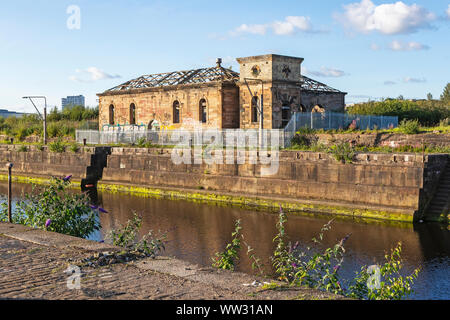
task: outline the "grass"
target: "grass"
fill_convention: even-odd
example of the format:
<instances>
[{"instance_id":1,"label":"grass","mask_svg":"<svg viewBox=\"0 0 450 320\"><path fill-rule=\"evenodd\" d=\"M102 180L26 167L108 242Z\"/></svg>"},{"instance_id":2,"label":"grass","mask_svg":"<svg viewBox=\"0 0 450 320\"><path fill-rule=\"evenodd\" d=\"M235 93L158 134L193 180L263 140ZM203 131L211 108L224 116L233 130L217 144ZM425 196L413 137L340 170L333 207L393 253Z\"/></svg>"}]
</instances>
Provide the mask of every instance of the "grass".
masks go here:
<instances>
[{"instance_id":1,"label":"grass","mask_svg":"<svg viewBox=\"0 0 450 320\"><path fill-rule=\"evenodd\" d=\"M366 153L423 153L427 154L436 153L445 153L450 154L450 146L432 146L416 147L408 145L396 147L382 146L370 146L358 145L353 147L353 151L357 152ZM294 144L285 150L300 151L323 152L330 153L330 149L332 149L337 145L327 146L322 144L304 145Z\"/></svg>"},{"instance_id":2,"label":"grass","mask_svg":"<svg viewBox=\"0 0 450 320\"><path fill-rule=\"evenodd\" d=\"M359 134L367 134L388 133L403 134L401 128L385 129L372 129L374 130L366 129L358 129L354 130L348 129L333 129L329 130L319 129L311 129L307 128L306 132L302 127L297 133L306 134L328 134L332 135L337 134L350 134L354 133ZM450 134L450 125L442 125L434 126L430 127L420 126L416 134L426 133L445 134Z\"/></svg>"}]
</instances>

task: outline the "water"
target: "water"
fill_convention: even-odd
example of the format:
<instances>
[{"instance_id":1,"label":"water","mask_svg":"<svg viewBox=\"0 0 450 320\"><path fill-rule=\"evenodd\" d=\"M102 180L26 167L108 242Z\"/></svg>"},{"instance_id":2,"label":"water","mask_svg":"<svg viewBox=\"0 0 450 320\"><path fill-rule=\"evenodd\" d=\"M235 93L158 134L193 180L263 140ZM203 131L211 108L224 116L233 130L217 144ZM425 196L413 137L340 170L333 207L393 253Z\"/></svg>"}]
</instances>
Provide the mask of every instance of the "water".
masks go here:
<instances>
[{"instance_id":1,"label":"water","mask_svg":"<svg viewBox=\"0 0 450 320\"><path fill-rule=\"evenodd\" d=\"M143 216L142 235L150 230L168 232L167 244L165 254L194 263L207 266L211 265L211 258L215 252L222 251L225 245L230 242L235 220L241 219L242 231L246 242L254 248L256 256L261 257L266 267L270 266L269 257L273 254L274 246L272 240L276 233L277 214L247 210L228 206L210 205L181 200L154 199L123 194L99 193L99 202L109 213L100 215L102 230L91 236L92 240L102 240L108 231L126 223L133 215L133 210ZM346 244L346 260L342 269L342 275L349 278L363 265L369 265L384 261L384 255L400 241L402 242L404 267L404 272L410 272L419 265L422 269L414 286L415 293L409 297L415 299L450 299L450 232L447 226L429 223L415 225L407 224L394 225L385 223L370 224L339 219L333 221L332 229L325 236L323 243L327 246L331 246L348 234L352 233ZM298 241L302 244L310 243L311 238L317 235L329 218L314 218L288 214L287 232L292 242ZM237 270L252 273L251 264L244 248L240 255L240 260ZM23 191L30 191L30 185L13 184L13 193L18 198ZM0 187L0 194L6 194L6 184L2 183Z\"/></svg>"}]
</instances>

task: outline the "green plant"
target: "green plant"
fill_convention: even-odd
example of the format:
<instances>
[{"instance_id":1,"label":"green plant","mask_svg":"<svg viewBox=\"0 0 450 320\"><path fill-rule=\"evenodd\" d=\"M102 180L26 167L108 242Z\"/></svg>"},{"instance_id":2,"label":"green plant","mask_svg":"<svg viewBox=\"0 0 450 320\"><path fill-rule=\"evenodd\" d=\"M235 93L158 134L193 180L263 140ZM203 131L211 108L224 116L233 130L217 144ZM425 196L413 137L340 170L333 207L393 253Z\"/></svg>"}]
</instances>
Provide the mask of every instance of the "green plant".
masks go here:
<instances>
[{"instance_id":1,"label":"green plant","mask_svg":"<svg viewBox=\"0 0 450 320\"><path fill-rule=\"evenodd\" d=\"M331 248L327 248L321 252L309 246L305 249L299 249L299 243L286 245L285 223L287 222L287 217L280 208L279 220L277 224L278 233L273 240L276 244L272 260L276 275L290 286L307 286L345 296L360 299L401 299L411 294L414 281L417 277L420 269L414 270L410 276L403 276L399 273L402 267L401 260L401 244L392 250L390 255L385 255L386 263L378 268L361 267L361 272L357 272L355 278L348 281L347 288L345 283L339 278L339 272L344 260L345 249L344 245L351 235L345 236ZM332 220L322 227L318 237L312 239L315 245L320 247L325 232L331 229ZM379 270L379 274L373 274L371 270ZM373 280L377 280L375 286Z\"/></svg>"},{"instance_id":2,"label":"green plant","mask_svg":"<svg viewBox=\"0 0 450 320\"><path fill-rule=\"evenodd\" d=\"M331 146L327 149L328 153L332 154L335 159L343 163L351 163L353 160L356 154L356 152L353 146L349 143L343 142L341 142Z\"/></svg>"},{"instance_id":3,"label":"green plant","mask_svg":"<svg viewBox=\"0 0 450 320\"><path fill-rule=\"evenodd\" d=\"M399 125L399 129L402 133L409 134L416 134L420 132L420 125L418 120L402 120Z\"/></svg>"},{"instance_id":4,"label":"green plant","mask_svg":"<svg viewBox=\"0 0 450 320\"><path fill-rule=\"evenodd\" d=\"M13 223L26 225L32 227L65 234L77 237L88 237L91 233L100 228L100 224L97 213L92 210L89 206L89 200L86 194L75 194L70 191L70 176L63 179L56 178L52 178L49 184L44 187L33 185L32 192L25 195L24 199L18 202L12 216L13 218ZM3 202L0 217L0 221L7 221L7 213L6 202Z\"/></svg>"},{"instance_id":5,"label":"green plant","mask_svg":"<svg viewBox=\"0 0 450 320\"><path fill-rule=\"evenodd\" d=\"M114 245L122 247L131 252L145 255L153 258L165 249L164 239L167 237L164 233L156 237L151 230L139 240L137 240L139 231L142 226L142 218L136 213L134 213L133 218L127 221L127 224L123 227L111 230L107 236L107 238L111 240Z\"/></svg>"},{"instance_id":6,"label":"green plant","mask_svg":"<svg viewBox=\"0 0 450 320\"><path fill-rule=\"evenodd\" d=\"M407 296L412 293L412 286L420 271L420 268L416 268L409 276L403 276L399 273L402 268L401 253L402 248L401 243L398 243L397 247L391 250L391 253L385 255L386 262L381 266L376 265L375 268L362 267L347 290L346 295L353 298L373 300L399 300Z\"/></svg>"},{"instance_id":7,"label":"green plant","mask_svg":"<svg viewBox=\"0 0 450 320\"><path fill-rule=\"evenodd\" d=\"M252 270L257 270L259 275L262 276L264 275L264 268L263 270L264 265L262 264L261 259L256 256L254 252L254 249L245 241L244 236L242 233L242 240L244 244L247 248L247 255L252 262Z\"/></svg>"},{"instance_id":8,"label":"green plant","mask_svg":"<svg viewBox=\"0 0 450 320\"><path fill-rule=\"evenodd\" d=\"M69 148L71 152L76 153L80 150L80 148L78 144L77 143L73 143L71 144L70 144Z\"/></svg>"},{"instance_id":9,"label":"green plant","mask_svg":"<svg viewBox=\"0 0 450 320\"><path fill-rule=\"evenodd\" d=\"M399 121L405 120L418 120L421 125L426 126L432 126L438 124L440 120L444 119L450 116L450 109L444 101L432 100L418 100L414 101L394 99L385 99L385 100L377 102L360 103L350 107L346 110L351 114L374 115L399 116Z\"/></svg>"},{"instance_id":10,"label":"green plant","mask_svg":"<svg viewBox=\"0 0 450 320\"><path fill-rule=\"evenodd\" d=\"M239 259L238 252L241 247L240 234L240 230L242 229L240 220L235 221L235 229L232 233L232 239L231 243L227 244L225 249L223 252L219 252L215 254L215 258L212 258L212 266L216 268L230 270L234 270L236 261Z\"/></svg>"},{"instance_id":11,"label":"green plant","mask_svg":"<svg viewBox=\"0 0 450 320\"><path fill-rule=\"evenodd\" d=\"M17 150L20 152L26 152L28 151L28 147L25 145L20 145L19 149Z\"/></svg>"},{"instance_id":12,"label":"green plant","mask_svg":"<svg viewBox=\"0 0 450 320\"><path fill-rule=\"evenodd\" d=\"M36 146L37 150L42 151L44 151L44 145L42 144L37 144Z\"/></svg>"},{"instance_id":13,"label":"green plant","mask_svg":"<svg viewBox=\"0 0 450 320\"><path fill-rule=\"evenodd\" d=\"M59 139L58 140L49 144L49 150L52 152L61 153L65 152L65 148L66 148L65 144Z\"/></svg>"}]
</instances>

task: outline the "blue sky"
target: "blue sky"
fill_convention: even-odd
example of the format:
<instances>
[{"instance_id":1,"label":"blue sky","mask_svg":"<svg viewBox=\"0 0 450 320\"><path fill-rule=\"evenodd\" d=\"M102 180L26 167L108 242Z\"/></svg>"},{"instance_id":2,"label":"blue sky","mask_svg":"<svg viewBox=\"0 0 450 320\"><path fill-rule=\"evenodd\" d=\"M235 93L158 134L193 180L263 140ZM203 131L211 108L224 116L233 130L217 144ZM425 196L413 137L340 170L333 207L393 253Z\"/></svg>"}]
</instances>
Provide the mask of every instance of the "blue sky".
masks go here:
<instances>
[{"instance_id":1,"label":"blue sky","mask_svg":"<svg viewBox=\"0 0 450 320\"><path fill-rule=\"evenodd\" d=\"M0 107L18 111L34 112L32 105L21 97L27 95L47 95L49 106L60 105L62 96L84 94L88 105L96 105L96 94L140 75L188 69L214 65L215 58L222 57L225 65L237 70L236 57L273 53L303 57L303 74L348 93L347 103L387 97L425 98L428 91L438 98L449 79L450 61L450 0L423 1L339 0L304 1L300 0L258 1L210 1L203 0L167 1L41 0L1 1L0 8ZM72 11L66 12L72 4L80 9L80 20ZM79 28L68 29L67 22L80 22Z\"/></svg>"}]
</instances>

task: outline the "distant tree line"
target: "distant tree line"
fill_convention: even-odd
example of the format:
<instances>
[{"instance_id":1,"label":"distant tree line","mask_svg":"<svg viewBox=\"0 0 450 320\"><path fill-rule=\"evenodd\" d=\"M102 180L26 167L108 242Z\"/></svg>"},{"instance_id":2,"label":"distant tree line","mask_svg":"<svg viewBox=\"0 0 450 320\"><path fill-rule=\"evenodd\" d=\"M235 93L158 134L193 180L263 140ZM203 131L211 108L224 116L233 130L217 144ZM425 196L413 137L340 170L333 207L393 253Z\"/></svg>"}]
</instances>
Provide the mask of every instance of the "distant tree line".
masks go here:
<instances>
[{"instance_id":1,"label":"distant tree line","mask_svg":"<svg viewBox=\"0 0 450 320\"><path fill-rule=\"evenodd\" d=\"M450 118L450 83L448 83L445 88L440 100L433 100L431 94L427 94L427 100L406 100L401 96L396 99L388 98L381 101L370 101L366 103L359 103L347 108L347 112L351 114L374 115L399 116L399 121L406 120L418 120L422 126L433 126L448 122Z\"/></svg>"},{"instance_id":2,"label":"distant tree line","mask_svg":"<svg viewBox=\"0 0 450 320\"><path fill-rule=\"evenodd\" d=\"M91 120L98 119L99 111L98 107L93 108L80 106L74 106L72 107L68 107L61 111L54 107L50 112L47 117L48 121L52 121L69 120L74 121Z\"/></svg>"},{"instance_id":3,"label":"distant tree line","mask_svg":"<svg viewBox=\"0 0 450 320\"><path fill-rule=\"evenodd\" d=\"M98 119L98 107L92 108L80 106L76 106L59 111L55 106L47 116L47 133L49 138L62 137L68 137L75 138L75 129L86 128L95 128L91 126L95 125L98 130L98 122L95 120ZM6 118L0 117L0 134L6 135L21 140L29 136L43 136L43 122L38 114L26 114L21 117L10 117Z\"/></svg>"}]
</instances>

